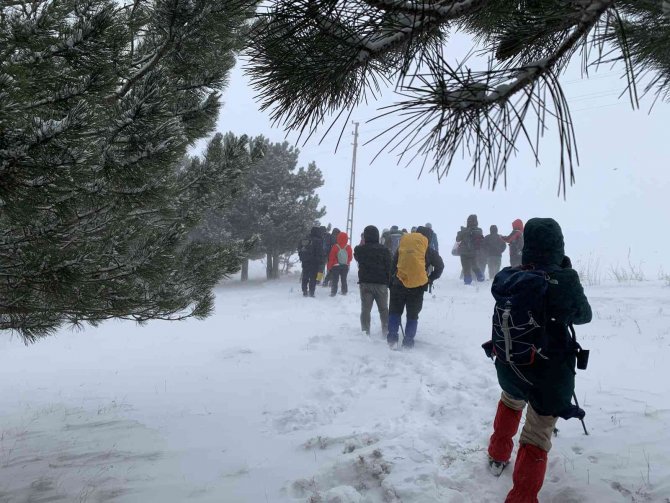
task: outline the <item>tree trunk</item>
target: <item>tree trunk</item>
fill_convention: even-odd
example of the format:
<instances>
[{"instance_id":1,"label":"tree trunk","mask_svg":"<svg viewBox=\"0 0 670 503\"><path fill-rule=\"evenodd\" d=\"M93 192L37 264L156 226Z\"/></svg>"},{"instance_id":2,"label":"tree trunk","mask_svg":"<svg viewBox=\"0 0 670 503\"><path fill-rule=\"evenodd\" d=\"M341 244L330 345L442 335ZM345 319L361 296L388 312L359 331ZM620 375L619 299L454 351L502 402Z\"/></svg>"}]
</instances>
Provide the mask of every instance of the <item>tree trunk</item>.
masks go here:
<instances>
[{"instance_id":1,"label":"tree trunk","mask_svg":"<svg viewBox=\"0 0 670 503\"><path fill-rule=\"evenodd\" d=\"M243 282L248 281L249 265L249 259L245 258L242 262L241 269L241 281Z\"/></svg>"},{"instance_id":2,"label":"tree trunk","mask_svg":"<svg viewBox=\"0 0 670 503\"><path fill-rule=\"evenodd\" d=\"M280 254L276 253L272 255L274 256L273 257L272 279L279 279L280 275Z\"/></svg>"},{"instance_id":3,"label":"tree trunk","mask_svg":"<svg viewBox=\"0 0 670 503\"><path fill-rule=\"evenodd\" d=\"M266 279L270 280L271 278L272 280L273 262L273 255L271 252L267 252L266 255Z\"/></svg>"}]
</instances>

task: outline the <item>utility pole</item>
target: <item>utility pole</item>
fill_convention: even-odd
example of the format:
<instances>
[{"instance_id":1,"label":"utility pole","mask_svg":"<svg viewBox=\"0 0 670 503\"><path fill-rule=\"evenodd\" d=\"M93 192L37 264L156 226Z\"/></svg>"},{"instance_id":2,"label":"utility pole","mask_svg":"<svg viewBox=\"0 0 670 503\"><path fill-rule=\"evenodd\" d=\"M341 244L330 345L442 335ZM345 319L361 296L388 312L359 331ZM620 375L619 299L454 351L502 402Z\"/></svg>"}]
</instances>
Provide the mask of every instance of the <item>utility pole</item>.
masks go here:
<instances>
[{"instance_id":1,"label":"utility pole","mask_svg":"<svg viewBox=\"0 0 670 503\"><path fill-rule=\"evenodd\" d=\"M354 212L355 190L356 162L358 139L358 132L359 122L353 122L354 126L354 131L353 154L351 172L347 219L346 227L346 231L349 237L350 242L354 242L353 231L353 220Z\"/></svg>"}]
</instances>

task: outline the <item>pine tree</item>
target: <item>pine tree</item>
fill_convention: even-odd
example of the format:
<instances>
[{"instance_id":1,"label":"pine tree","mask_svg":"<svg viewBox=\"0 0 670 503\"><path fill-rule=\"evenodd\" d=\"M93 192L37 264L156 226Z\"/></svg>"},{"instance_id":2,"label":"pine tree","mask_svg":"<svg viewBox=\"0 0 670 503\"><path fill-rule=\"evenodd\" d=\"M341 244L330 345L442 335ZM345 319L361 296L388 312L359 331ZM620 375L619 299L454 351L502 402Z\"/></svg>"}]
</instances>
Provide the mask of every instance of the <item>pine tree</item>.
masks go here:
<instances>
[{"instance_id":1,"label":"pine tree","mask_svg":"<svg viewBox=\"0 0 670 503\"><path fill-rule=\"evenodd\" d=\"M54 331L64 323L97 323L108 318L125 318L139 321L207 316L213 306L212 287L222 276L238 269L243 246L236 243L225 245L187 240L207 207L227 205L252 158L247 139L216 136L210 143L204 158L181 162L187 147L213 130L219 109L219 94L245 37L255 4L249 1L183 0L140 0L121 2L114 0L12 0L1 5L0 22L0 329L17 331L27 342Z\"/></svg>"},{"instance_id":2,"label":"pine tree","mask_svg":"<svg viewBox=\"0 0 670 503\"><path fill-rule=\"evenodd\" d=\"M257 21L249 48L251 60L249 70L265 109L271 109L274 120L286 128L310 135L330 117L346 116L356 105L378 96L383 86L393 84L400 100L382 113L399 118L385 133L390 137L388 147L406 154L419 154L440 177L447 174L457 155L467 153L472 159L471 177L483 184L486 179L492 188L505 178L507 163L516 150L519 137L527 139L539 163L538 142L545 130L545 121L555 121L560 143L561 190L565 191L568 176L573 183L573 166L578 160L569 106L560 86L560 77L571 60L582 57L585 73L603 63L622 61L632 102L637 107L639 77L645 81L644 91L666 100L670 99L670 1L658 0L271 0L265 14ZM473 57L457 63L448 61L449 37L455 32L471 36Z\"/></svg>"},{"instance_id":3,"label":"pine tree","mask_svg":"<svg viewBox=\"0 0 670 503\"><path fill-rule=\"evenodd\" d=\"M294 253L300 240L325 213L325 208L319 208L320 199L314 192L324 184L321 172L312 161L307 167L297 167L300 151L286 143L273 143L261 136L253 139L254 144L264 152L263 158L252 166L245 177L243 194L234 205L225 215L232 236L248 241L257 235L259 240L254 252L266 254L267 279L275 279L279 277L281 256L287 253Z\"/></svg>"}]
</instances>

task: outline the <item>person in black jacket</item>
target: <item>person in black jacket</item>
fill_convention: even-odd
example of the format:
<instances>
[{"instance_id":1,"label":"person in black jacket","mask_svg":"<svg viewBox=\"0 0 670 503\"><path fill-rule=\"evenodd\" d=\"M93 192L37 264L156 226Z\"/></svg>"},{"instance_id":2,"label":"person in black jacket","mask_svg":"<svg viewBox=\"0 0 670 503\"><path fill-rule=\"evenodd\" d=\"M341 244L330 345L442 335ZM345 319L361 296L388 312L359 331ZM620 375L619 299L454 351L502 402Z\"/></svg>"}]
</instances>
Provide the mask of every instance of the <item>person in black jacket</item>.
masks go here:
<instances>
[{"instance_id":1,"label":"person in black jacket","mask_svg":"<svg viewBox=\"0 0 670 503\"><path fill-rule=\"evenodd\" d=\"M493 280L496 274L500 271L502 254L507 247L505 242L502 237L498 233L498 229L496 225L490 225L490 234L484 237L483 245L483 249L485 256L485 263L481 270L484 274L486 266L488 266L488 271L489 279Z\"/></svg>"},{"instance_id":2,"label":"person in black jacket","mask_svg":"<svg viewBox=\"0 0 670 503\"><path fill-rule=\"evenodd\" d=\"M315 226L311 228L310 235L301 241L299 248L299 258L302 264L302 288L303 296L315 297L316 281L318 272L322 270L325 262L325 255L323 249L323 237L321 229Z\"/></svg>"},{"instance_id":3,"label":"person in black jacket","mask_svg":"<svg viewBox=\"0 0 670 503\"><path fill-rule=\"evenodd\" d=\"M341 231L337 228L333 228L331 233L326 232L323 236L324 250L324 267L325 269L329 254L332 248L337 242L337 237ZM325 287L330 286L330 282L332 278L332 274L330 270L324 271L324 275L325 274L321 285Z\"/></svg>"},{"instance_id":4,"label":"person in black jacket","mask_svg":"<svg viewBox=\"0 0 670 503\"><path fill-rule=\"evenodd\" d=\"M361 302L361 313L360 318L362 331L370 335L371 311L373 302L377 304L383 333L386 334L388 330L388 288L391 271L391 253L385 246L379 243L379 229L371 225L365 228L363 234L363 244L356 246L354 250L354 257L358 264L358 271Z\"/></svg>"},{"instance_id":5,"label":"person in black jacket","mask_svg":"<svg viewBox=\"0 0 670 503\"><path fill-rule=\"evenodd\" d=\"M456 240L459 244L459 254L462 266L464 283L468 285L472 283L472 273L473 271L479 283L485 280L484 276L478 264L477 259L483 240L483 235L482 231L478 226L477 214L468 215L466 227L461 227L461 230L457 233Z\"/></svg>"},{"instance_id":6,"label":"person in black jacket","mask_svg":"<svg viewBox=\"0 0 670 503\"><path fill-rule=\"evenodd\" d=\"M523 367L514 367L496 356L495 365L502 392L496 413L488 450L490 467L497 475L509 461L513 448L513 439L519 426L523 410L528 403L525 425L522 429L513 475L513 487L507 497L506 502L535 502L543 484L552 435L558 417L580 417L573 415L574 408L571 404L575 384L576 344L569 331L570 325L590 323L592 312L576 271L571 268L570 260L564 253L564 238L559 224L551 218L533 218L527 222L523 236L522 264L524 268L542 271L549 277L546 295L546 335L549 343L543 357ZM505 268L494 280L491 292L496 292L504 282L501 278L503 272L511 268Z\"/></svg>"}]
</instances>

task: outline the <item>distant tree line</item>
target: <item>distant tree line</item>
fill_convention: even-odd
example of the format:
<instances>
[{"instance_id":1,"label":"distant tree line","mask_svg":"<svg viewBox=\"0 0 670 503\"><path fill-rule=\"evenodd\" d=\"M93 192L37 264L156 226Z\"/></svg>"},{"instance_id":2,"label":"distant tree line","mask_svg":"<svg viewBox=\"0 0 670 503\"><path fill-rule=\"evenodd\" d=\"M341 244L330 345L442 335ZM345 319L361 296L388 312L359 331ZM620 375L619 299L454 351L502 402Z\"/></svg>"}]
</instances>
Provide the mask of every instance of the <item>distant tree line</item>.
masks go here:
<instances>
[{"instance_id":1,"label":"distant tree line","mask_svg":"<svg viewBox=\"0 0 670 503\"><path fill-rule=\"evenodd\" d=\"M212 208L205 213L203 222L193 234L196 239L219 243L233 241L251 244L243 256L241 280L247 281L249 260L264 257L266 262L266 279L278 279L282 265L290 262L290 256L295 253L299 241L325 214L325 207L319 207L319 198L314 192L324 184L321 172L312 161L306 167L298 167L299 150L286 143L272 143L261 135L249 141L252 151L263 152L262 157L251 164L241 177L240 188L232 205L225 208Z\"/></svg>"}]
</instances>

